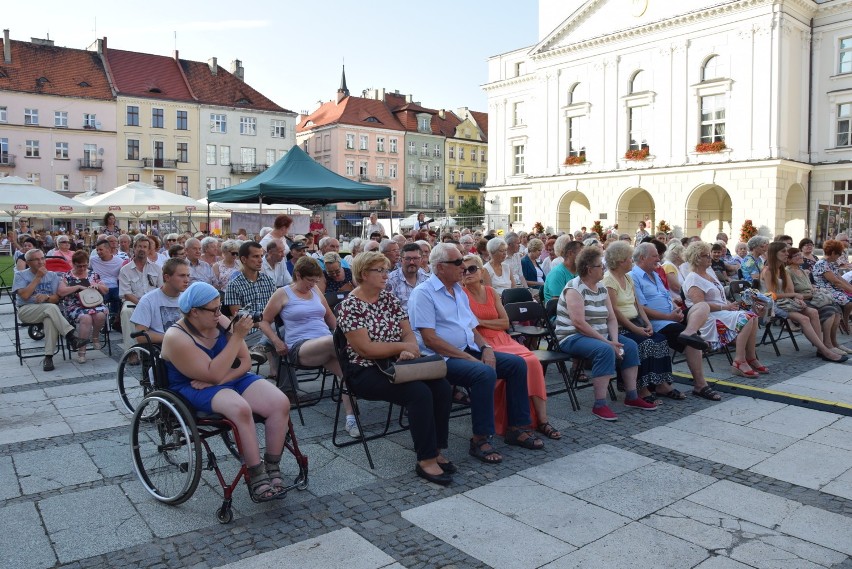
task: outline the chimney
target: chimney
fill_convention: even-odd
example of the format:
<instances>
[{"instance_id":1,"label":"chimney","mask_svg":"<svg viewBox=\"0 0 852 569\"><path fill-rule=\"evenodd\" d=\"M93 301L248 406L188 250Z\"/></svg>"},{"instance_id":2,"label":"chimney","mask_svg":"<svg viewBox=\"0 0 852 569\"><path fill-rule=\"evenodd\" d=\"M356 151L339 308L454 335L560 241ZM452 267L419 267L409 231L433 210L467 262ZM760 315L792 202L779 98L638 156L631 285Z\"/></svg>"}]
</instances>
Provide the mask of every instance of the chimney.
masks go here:
<instances>
[{"instance_id":1,"label":"chimney","mask_svg":"<svg viewBox=\"0 0 852 569\"><path fill-rule=\"evenodd\" d=\"M4 64L11 64L11 52L10 37L10 33L9 29L4 29Z\"/></svg>"},{"instance_id":2,"label":"chimney","mask_svg":"<svg viewBox=\"0 0 852 569\"><path fill-rule=\"evenodd\" d=\"M176 48L174 51L174 60L177 62L179 62L179 52Z\"/></svg>"},{"instance_id":3,"label":"chimney","mask_svg":"<svg viewBox=\"0 0 852 569\"><path fill-rule=\"evenodd\" d=\"M445 112L442 108L438 113L439 118L444 119L445 119Z\"/></svg>"},{"instance_id":4,"label":"chimney","mask_svg":"<svg viewBox=\"0 0 852 569\"><path fill-rule=\"evenodd\" d=\"M236 76L239 80L244 81L244 69L240 60L233 60L231 63L231 73Z\"/></svg>"},{"instance_id":5,"label":"chimney","mask_svg":"<svg viewBox=\"0 0 852 569\"><path fill-rule=\"evenodd\" d=\"M218 71L217 58L213 57L208 60L208 65L212 74L212 75L216 76Z\"/></svg>"},{"instance_id":6,"label":"chimney","mask_svg":"<svg viewBox=\"0 0 852 569\"><path fill-rule=\"evenodd\" d=\"M31 37L31 43L35 45L52 46L54 46L54 41L49 39L46 39Z\"/></svg>"}]
</instances>

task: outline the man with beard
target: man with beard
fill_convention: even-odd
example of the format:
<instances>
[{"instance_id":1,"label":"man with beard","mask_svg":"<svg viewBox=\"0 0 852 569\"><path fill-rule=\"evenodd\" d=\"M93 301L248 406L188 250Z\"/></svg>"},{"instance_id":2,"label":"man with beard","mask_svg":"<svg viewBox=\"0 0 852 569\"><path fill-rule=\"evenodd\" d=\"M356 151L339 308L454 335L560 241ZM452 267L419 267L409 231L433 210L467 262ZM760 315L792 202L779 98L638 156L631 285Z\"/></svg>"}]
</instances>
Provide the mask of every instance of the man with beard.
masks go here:
<instances>
[{"instance_id":1,"label":"man with beard","mask_svg":"<svg viewBox=\"0 0 852 569\"><path fill-rule=\"evenodd\" d=\"M421 253L420 246L416 243L406 243L402 249L401 267L390 272L386 285L386 290L396 296L402 306L403 310L407 310L408 300L415 287L429 279L429 275L419 267L421 263Z\"/></svg>"}]
</instances>

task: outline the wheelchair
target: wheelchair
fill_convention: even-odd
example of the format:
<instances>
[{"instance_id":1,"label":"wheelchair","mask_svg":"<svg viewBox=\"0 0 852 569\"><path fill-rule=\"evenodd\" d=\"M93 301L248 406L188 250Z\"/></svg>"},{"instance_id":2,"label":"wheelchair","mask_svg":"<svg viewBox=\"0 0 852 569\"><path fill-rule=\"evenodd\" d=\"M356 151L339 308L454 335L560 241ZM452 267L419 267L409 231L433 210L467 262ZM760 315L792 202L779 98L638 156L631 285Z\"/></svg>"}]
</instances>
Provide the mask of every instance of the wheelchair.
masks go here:
<instances>
[{"instance_id":1,"label":"wheelchair","mask_svg":"<svg viewBox=\"0 0 852 569\"><path fill-rule=\"evenodd\" d=\"M240 436L234 424L222 415L195 412L181 395L169 390L165 366L156 349L145 332L137 332L134 337L144 336L149 342L134 347L142 357L142 349L147 358L141 360L139 376L144 376L137 385L133 385L130 377L124 376L125 385L129 388L121 398L126 407L133 407L130 435L132 459L136 474L146 490L155 499L168 505L178 505L189 499L197 489L203 469L215 472L224 495L222 504L215 513L219 522L225 525L233 520L232 495L242 479L249 483L248 468L242 457ZM280 496L284 497L293 487L303 491L308 485L308 458L301 453L293 429L292 422L288 420L288 434L283 449L295 457L299 473ZM219 466L219 459L211 448L209 439L220 438L229 452L240 461L240 468L231 482L226 479ZM255 423L262 423L264 418L254 415Z\"/></svg>"}]
</instances>

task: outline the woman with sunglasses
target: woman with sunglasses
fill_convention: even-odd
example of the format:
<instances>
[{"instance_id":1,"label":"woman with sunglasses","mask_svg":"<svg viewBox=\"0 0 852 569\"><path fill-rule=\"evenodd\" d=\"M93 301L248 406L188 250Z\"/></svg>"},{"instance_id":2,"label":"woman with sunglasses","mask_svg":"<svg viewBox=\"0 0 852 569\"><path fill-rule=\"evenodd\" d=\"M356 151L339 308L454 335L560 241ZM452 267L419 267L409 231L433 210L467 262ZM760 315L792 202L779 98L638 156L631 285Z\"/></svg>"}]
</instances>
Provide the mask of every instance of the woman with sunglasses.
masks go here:
<instances>
[{"instance_id":1,"label":"woman with sunglasses","mask_svg":"<svg viewBox=\"0 0 852 569\"><path fill-rule=\"evenodd\" d=\"M241 271L242 267L239 258L239 251L240 243L233 239L228 239L221 245L222 253L221 258L215 262L212 268L214 276L214 286L220 290L224 290L234 274Z\"/></svg>"},{"instance_id":2,"label":"woman with sunglasses","mask_svg":"<svg viewBox=\"0 0 852 569\"><path fill-rule=\"evenodd\" d=\"M552 426L548 420L546 401L547 397L543 369L537 357L524 346L511 338L505 331L509 326L509 319L500 299L492 287L484 285L482 260L476 255L469 254L464 257L464 275L462 284L469 299L471 309L479 322L477 329L486 341L495 351L517 355L523 358L527 364L527 386L530 402L530 415L537 431L552 439L561 439L561 433ZM507 411L505 405L495 406L495 429L497 433L504 436L507 424ZM495 390L495 401L505 401L505 397L497 393L503 388L501 382Z\"/></svg>"},{"instance_id":3,"label":"woman with sunglasses","mask_svg":"<svg viewBox=\"0 0 852 569\"><path fill-rule=\"evenodd\" d=\"M70 264L72 264L72 259L74 252L71 246L70 238L66 235L59 235L55 241L55 248L51 249L46 255L46 257L61 257Z\"/></svg>"},{"instance_id":4,"label":"woman with sunglasses","mask_svg":"<svg viewBox=\"0 0 852 569\"><path fill-rule=\"evenodd\" d=\"M202 281L190 285L179 297L179 305L183 318L168 329L164 335L161 354L166 366L170 388L186 398L197 411L222 414L236 425L242 441L243 457L247 466L252 501L263 502L282 496L285 486L279 465L287 432L290 405L286 396L271 383L250 372L251 359L244 339L254 325L250 315L237 316L232 323L221 314L221 303L219 292L212 286ZM266 450L262 461L252 413L264 417Z\"/></svg>"},{"instance_id":5,"label":"woman with sunglasses","mask_svg":"<svg viewBox=\"0 0 852 569\"><path fill-rule=\"evenodd\" d=\"M89 268L89 255L84 251L73 252L71 261L72 269L63 275L63 285L68 293L63 299L63 311L70 324L76 327L78 338L92 342L93 349L97 350L101 349L100 335L103 329L109 310L103 302L99 306L89 307L83 306L78 293L87 288L94 288L103 296L109 292L108 286L101 281L100 276ZM77 362L83 364L86 360L86 345L84 344L77 350Z\"/></svg>"}]
</instances>

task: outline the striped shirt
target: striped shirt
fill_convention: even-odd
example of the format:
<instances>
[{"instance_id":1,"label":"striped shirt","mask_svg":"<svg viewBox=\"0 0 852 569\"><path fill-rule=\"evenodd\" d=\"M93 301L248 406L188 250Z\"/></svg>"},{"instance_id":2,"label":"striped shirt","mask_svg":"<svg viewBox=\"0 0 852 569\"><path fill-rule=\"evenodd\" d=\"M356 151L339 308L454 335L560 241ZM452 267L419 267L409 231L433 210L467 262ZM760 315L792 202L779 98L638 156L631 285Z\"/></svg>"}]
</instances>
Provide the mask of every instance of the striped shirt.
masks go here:
<instances>
[{"instance_id":1,"label":"striped shirt","mask_svg":"<svg viewBox=\"0 0 852 569\"><path fill-rule=\"evenodd\" d=\"M579 277L575 278L568 282L559 297L557 308L556 325L555 333L560 343L568 337L579 333L569 317L566 299L569 292L575 290L581 294L584 304L584 319L592 328L603 336L608 337L608 329L607 324L609 313L606 304L608 293L606 287L599 282L595 291L584 284Z\"/></svg>"}]
</instances>

